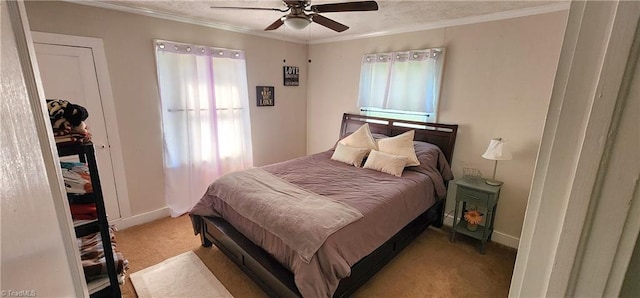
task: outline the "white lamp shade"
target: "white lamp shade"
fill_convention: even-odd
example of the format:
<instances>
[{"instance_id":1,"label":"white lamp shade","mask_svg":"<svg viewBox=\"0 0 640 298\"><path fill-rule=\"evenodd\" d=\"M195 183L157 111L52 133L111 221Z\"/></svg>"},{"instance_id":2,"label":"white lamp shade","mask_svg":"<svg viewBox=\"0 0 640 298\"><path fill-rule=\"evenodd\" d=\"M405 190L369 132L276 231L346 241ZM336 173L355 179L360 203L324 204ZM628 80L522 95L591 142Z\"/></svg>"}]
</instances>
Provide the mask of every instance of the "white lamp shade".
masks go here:
<instances>
[{"instance_id":1,"label":"white lamp shade","mask_svg":"<svg viewBox=\"0 0 640 298\"><path fill-rule=\"evenodd\" d=\"M284 20L284 24L289 27L296 30L300 30L306 28L311 22L307 17L303 16L287 15Z\"/></svg>"},{"instance_id":2,"label":"white lamp shade","mask_svg":"<svg viewBox=\"0 0 640 298\"><path fill-rule=\"evenodd\" d=\"M506 142L500 138L496 138L491 140L489 145L482 157L486 159L493 160L512 160L512 155L505 144Z\"/></svg>"}]
</instances>

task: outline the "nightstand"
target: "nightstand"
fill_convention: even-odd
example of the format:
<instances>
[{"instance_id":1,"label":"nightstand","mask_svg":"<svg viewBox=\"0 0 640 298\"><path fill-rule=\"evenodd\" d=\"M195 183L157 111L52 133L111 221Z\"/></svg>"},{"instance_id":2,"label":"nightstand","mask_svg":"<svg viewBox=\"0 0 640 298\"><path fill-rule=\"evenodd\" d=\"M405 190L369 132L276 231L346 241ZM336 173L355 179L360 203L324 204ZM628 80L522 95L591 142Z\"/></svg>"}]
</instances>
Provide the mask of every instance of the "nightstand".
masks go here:
<instances>
[{"instance_id":1,"label":"nightstand","mask_svg":"<svg viewBox=\"0 0 640 298\"><path fill-rule=\"evenodd\" d=\"M478 178L472 179L460 179L455 181L457 188L456 197L456 201L451 239L453 243L455 240L455 234L459 233L481 240L480 253L484 254L486 242L490 240L493 231L493 227L497 205L501 188L501 185L495 186L486 184L486 179ZM473 231L467 228L467 223L464 219L464 214L466 210L474 209L475 208L484 214L483 222Z\"/></svg>"}]
</instances>

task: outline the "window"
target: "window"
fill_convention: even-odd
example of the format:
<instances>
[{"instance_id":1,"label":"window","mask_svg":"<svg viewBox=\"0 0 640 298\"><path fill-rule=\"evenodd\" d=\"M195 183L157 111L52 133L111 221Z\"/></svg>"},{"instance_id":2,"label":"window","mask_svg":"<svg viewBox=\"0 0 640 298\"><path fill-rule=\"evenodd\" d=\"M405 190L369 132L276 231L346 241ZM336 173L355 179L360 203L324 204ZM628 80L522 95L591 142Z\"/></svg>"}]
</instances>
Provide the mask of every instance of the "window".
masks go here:
<instances>
[{"instance_id":1,"label":"window","mask_svg":"<svg viewBox=\"0 0 640 298\"><path fill-rule=\"evenodd\" d=\"M164 148L165 197L173 216L187 212L199 199L212 181L224 174L252 166L252 154L246 65L243 51L223 49L161 41L155 41L158 82L162 111L162 121Z\"/></svg>"},{"instance_id":2,"label":"window","mask_svg":"<svg viewBox=\"0 0 640 298\"><path fill-rule=\"evenodd\" d=\"M439 97L443 68L445 51L443 47L434 49L416 50L401 52L370 54L364 55L362 62L361 71L358 102L362 112L366 115L397 118L401 119L419 121L436 122Z\"/></svg>"}]
</instances>

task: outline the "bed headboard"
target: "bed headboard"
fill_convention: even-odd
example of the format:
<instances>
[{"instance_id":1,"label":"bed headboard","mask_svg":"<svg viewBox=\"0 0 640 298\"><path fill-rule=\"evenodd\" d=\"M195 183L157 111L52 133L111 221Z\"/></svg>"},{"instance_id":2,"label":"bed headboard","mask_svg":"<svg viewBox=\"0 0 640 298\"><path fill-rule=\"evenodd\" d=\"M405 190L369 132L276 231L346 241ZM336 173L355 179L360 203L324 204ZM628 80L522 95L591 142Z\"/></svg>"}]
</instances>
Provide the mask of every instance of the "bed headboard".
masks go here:
<instances>
[{"instance_id":1,"label":"bed headboard","mask_svg":"<svg viewBox=\"0 0 640 298\"><path fill-rule=\"evenodd\" d=\"M354 131L367 122L372 133L383 134L389 136L395 136L410 130L415 130L415 136L413 140L427 142L433 144L439 147L444 154L449 164L451 164L458 126L454 125L411 121L384 118L345 113L343 116L340 134L340 138L343 138L346 134Z\"/></svg>"}]
</instances>

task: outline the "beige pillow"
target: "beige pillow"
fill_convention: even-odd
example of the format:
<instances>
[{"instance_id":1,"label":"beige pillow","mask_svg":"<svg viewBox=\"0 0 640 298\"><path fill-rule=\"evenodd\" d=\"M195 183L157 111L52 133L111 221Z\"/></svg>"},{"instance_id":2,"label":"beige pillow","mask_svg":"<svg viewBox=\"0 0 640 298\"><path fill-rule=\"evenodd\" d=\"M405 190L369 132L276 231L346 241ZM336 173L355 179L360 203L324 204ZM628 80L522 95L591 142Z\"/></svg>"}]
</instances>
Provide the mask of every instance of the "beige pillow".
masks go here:
<instances>
[{"instance_id":1,"label":"beige pillow","mask_svg":"<svg viewBox=\"0 0 640 298\"><path fill-rule=\"evenodd\" d=\"M407 161L407 158L403 156L394 155L374 150L372 150L369 155L365 163L363 168L372 169L399 177L401 177L404 168Z\"/></svg>"},{"instance_id":2,"label":"beige pillow","mask_svg":"<svg viewBox=\"0 0 640 298\"><path fill-rule=\"evenodd\" d=\"M349 164L357 167L361 167L364 157L369 153L370 149L366 148L359 148L351 147L338 143L334 152L331 159Z\"/></svg>"},{"instance_id":3,"label":"beige pillow","mask_svg":"<svg viewBox=\"0 0 640 298\"><path fill-rule=\"evenodd\" d=\"M371 133L367 122L357 130L350 135L339 141L340 144L356 148L365 148L377 150L376 142Z\"/></svg>"},{"instance_id":4,"label":"beige pillow","mask_svg":"<svg viewBox=\"0 0 640 298\"><path fill-rule=\"evenodd\" d=\"M395 155L403 156L407 158L407 162L406 166L416 166L421 165L416 155L413 142L415 131L411 130L397 136L377 140L378 150L382 152L390 154Z\"/></svg>"}]
</instances>

